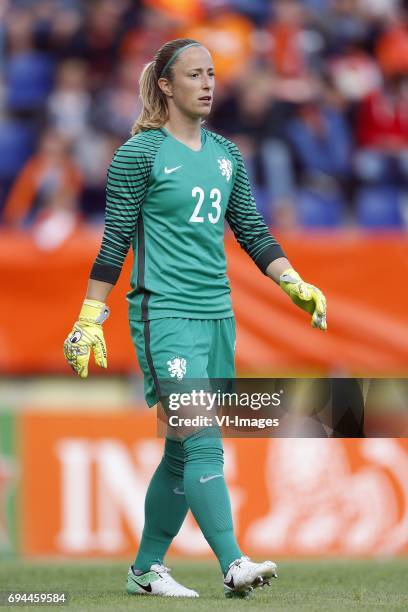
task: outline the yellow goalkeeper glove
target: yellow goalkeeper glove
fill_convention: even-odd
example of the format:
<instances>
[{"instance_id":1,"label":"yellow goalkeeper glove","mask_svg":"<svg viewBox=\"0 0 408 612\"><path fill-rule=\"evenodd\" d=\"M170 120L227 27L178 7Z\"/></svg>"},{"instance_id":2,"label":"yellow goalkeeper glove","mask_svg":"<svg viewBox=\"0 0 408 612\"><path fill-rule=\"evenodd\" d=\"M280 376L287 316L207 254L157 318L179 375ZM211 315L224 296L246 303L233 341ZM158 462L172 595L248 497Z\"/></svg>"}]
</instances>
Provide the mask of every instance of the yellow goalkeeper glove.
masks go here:
<instances>
[{"instance_id":1,"label":"yellow goalkeeper glove","mask_svg":"<svg viewBox=\"0 0 408 612\"><path fill-rule=\"evenodd\" d=\"M85 298L78 320L75 324L73 329L64 342L64 354L67 361L74 371L82 378L88 377L88 366L91 349L94 352L95 363L102 368L107 368L107 353L105 341L102 328L102 324L109 316L109 308L103 303L99 301Z\"/></svg>"},{"instance_id":2,"label":"yellow goalkeeper glove","mask_svg":"<svg viewBox=\"0 0 408 612\"><path fill-rule=\"evenodd\" d=\"M294 303L307 312L312 315L311 325L322 330L327 330L326 313L326 300L324 294L316 287L308 283L304 282L296 271L290 268L284 271L280 276L280 286L289 296Z\"/></svg>"}]
</instances>

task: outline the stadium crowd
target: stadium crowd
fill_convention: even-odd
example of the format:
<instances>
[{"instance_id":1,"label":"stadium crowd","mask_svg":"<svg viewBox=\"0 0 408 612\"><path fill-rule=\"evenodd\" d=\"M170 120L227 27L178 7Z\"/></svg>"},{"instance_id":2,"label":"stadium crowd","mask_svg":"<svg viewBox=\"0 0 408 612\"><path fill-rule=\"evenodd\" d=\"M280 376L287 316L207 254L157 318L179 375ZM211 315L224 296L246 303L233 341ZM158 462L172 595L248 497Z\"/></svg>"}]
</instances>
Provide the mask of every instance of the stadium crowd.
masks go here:
<instances>
[{"instance_id":1,"label":"stadium crowd","mask_svg":"<svg viewBox=\"0 0 408 612\"><path fill-rule=\"evenodd\" d=\"M408 221L408 3L396 0L114 0L1 0L0 5L0 58L2 69L0 84L0 219L3 226L35 229L46 236L67 235L80 223L103 221L106 170L115 149L129 137L132 124L139 111L138 78L143 66L162 43L175 37L191 37L201 41L212 51L216 70L216 99L207 127L232 139L243 151L259 209L267 222L278 227L338 227L349 225L370 228L405 228Z\"/></svg>"}]
</instances>

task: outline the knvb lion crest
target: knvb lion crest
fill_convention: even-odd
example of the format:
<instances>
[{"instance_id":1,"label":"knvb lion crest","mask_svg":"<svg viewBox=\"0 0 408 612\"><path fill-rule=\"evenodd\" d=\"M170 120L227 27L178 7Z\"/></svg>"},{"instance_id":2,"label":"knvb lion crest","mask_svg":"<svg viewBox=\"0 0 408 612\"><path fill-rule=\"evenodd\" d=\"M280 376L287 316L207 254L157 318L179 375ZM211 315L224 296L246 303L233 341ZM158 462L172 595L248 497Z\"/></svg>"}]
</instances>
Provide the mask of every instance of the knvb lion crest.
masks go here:
<instances>
[{"instance_id":1,"label":"knvb lion crest","mask_svg":"<svg viewBox=\"0 0 408 612\"><path fill-rule=\"evenodd\" d=\"M186 373L187 363L185 358L176 357L168 361L167 360L168 370L172 378L176 377L180 382Z\"/></svg>"},{"instance_id":2,"label":"knvb lion crest","mask_svg":"<svg viewBox=\"0 0 408 612\"><path fill-rule=\"evenodd\" d=\"M222 159L218 159L218 163L222 176L225 176L227 181L229 181L232 175L232 164L230 160L225 158L220 158Z\"/></svg>"}]
</instances>

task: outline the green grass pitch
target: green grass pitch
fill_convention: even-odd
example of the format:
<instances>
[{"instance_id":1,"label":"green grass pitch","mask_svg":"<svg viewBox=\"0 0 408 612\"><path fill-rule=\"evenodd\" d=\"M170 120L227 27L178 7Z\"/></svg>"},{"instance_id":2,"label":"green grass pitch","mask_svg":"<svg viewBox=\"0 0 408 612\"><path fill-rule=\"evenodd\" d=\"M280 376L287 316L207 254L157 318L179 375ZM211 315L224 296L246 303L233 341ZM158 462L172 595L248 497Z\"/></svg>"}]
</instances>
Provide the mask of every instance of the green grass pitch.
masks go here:
<instances>
[{"instance_id":1,"label":"green grass pitch","mask_svg":"<svg viewBox=\"0 0 408 612\"><path fill-rule=\"evenodd\" d=\"M124 591L127 569L126 563L110 562L32 562L0 561L0 591L39 592L65 591L68 595L68 603L56 606L48 605L0 606L0 610L42 610L111 611L140 610L178 612L218 610L275 611L316 611L360 610L370 612L381 610L389 612L396 610L408 610L408 559L385 559L379 560L313 560L279 562L279 578L262 590L257 589L249 600L225 600L220 573L215 562L171 562L172 574L177 580L200 593L200 598L195 600L162 598L143 596L129 596Z\"/></svg>"}]
</instances>

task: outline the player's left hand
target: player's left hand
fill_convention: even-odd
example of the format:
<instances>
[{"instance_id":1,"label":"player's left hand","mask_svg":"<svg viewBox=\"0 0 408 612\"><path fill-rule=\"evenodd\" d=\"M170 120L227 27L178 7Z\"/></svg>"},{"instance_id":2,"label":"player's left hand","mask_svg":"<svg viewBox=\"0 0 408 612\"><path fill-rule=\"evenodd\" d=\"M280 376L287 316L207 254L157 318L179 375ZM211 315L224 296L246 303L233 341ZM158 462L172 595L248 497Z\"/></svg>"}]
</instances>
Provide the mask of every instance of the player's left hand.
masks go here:
<instances>
[{"instance_id":1,"label":"player's left hand","mask_svg":"<svg viewBox=\"0 0 408 612\"><path fill-rule=\"evenodd\" d=\"M308 283L304 282L296 271L292 269L286 269L280 276L280 286L289 296L294 303L307 312L312 315L311 325L324 331L327 330L326 312L327 308L326 303L326 298L320 289Z\"/></svg>"}]
</instances>

